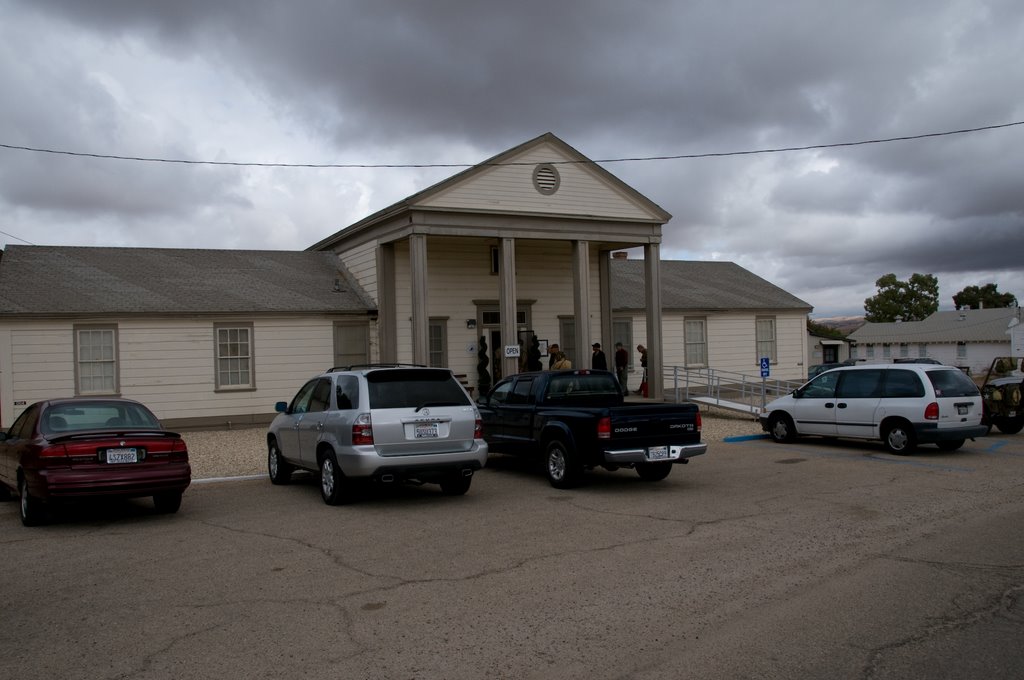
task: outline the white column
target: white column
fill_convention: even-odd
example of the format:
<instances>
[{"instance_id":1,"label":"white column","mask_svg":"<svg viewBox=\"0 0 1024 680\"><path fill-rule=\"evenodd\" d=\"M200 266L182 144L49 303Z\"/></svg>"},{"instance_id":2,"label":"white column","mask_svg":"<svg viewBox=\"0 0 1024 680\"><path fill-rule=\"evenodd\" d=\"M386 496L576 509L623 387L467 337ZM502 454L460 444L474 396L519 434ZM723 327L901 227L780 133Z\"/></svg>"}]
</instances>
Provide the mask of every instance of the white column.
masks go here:
<instances>
[{"instance_id":1,"label":"white column","mask_svg":"<svg viewBox=\"0 0 1024 680\"><path fill-rule=\"evenodd\" d=\"M502 363L501 377L513 375L519 372L520 360L516 357L505 357L504 347L513 346L518 344L517 323L517 303L515 238L501 238L499 245L500 256L499 271L500 280L499 297L499 308L501 323L501 331L502 347L494 348Z\"/></svg>"},{"instance_id":2,"label":"white column","mask_svg":"<svg viewBox=\"0 0 1024 680\"><path fill-rule=\"evenodd\" d=\"M412 358L413 363L425 365L429 364L428 345L428 324L427 289L428 285L427 274L427 246L425 234L414 234L409 238L410 252Z\"/></svg>"},{"instance_id":3,"label":"white column","mask_svg":"<svg viewBox=\"0 0 1024 680\"><path fill-rule=\"evenodd\" d=\"M663 344L660 257L660 243L651 243L644 246L647 347L648 373L648 397L660 401L663 397L663 373L664 357Z\"/></svg>"},{"instance_id":4,"label":"white column","mask_svg":"<svg viewBox=\"0 0 1024 680\"><path fill-rule=\"evenodd\" d=\"M576 362L575 360L573 368L589 368L591 364L590 301L590 292L589 241L572 241L572 252L574 299Z\"/></svg>"}]
</instances>

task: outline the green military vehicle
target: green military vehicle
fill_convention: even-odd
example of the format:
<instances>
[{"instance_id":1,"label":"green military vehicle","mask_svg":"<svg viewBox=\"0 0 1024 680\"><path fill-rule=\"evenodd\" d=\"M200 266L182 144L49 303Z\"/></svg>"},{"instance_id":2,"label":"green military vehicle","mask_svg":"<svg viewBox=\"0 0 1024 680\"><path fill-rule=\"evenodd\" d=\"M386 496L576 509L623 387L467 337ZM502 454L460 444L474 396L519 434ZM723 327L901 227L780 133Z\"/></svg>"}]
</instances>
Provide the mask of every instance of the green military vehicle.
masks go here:
<instances>
[{"instance_id":1,"label":"green military vehicle","mask_svg":"<svg viewBox=\"0 0 1024 680\"><path fill-rule=\"evenodd\" d=\"M999 357L994 359L982 384L981 391L983 399L984 413L982 423L990 428L994 426L1002 433L1015 434L1024 429L1024 406L1021 402L1024 389L1024 357Z\"/></svg>"}]
</instances>

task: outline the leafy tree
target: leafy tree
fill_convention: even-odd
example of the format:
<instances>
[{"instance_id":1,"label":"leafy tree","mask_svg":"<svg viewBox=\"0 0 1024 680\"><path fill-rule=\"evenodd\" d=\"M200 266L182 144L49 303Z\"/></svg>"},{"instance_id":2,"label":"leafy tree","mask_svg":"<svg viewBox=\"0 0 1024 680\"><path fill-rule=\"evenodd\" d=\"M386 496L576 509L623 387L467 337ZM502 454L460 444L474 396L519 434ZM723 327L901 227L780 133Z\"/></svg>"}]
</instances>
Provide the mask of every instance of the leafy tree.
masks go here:
<instances>
[{"instance_id":1,"label":"leafy tree","mask_svg":"<svg viewBox=\"0 0 1024 680\"><path fill-rule=\"evenodd\" d=\"M936 311L938 307L938 279L930 274L913 273L907 282L899 280L891 273L883 276L876 281L878 292L875 296L865 299L865 319L869 322L893 322L899 318L904 321L920 321Z\"/></svg>"},{"instance_id":2,"label":"leafy tree","mask_svg":"<svg viewBox=\"0 0 1024 680\"><path fill-rule=\"evenodd\" d=\"M845 339L846 335L838 329L827 326L816 322L808 318L807 321L807 327L809 332L816 336L837 339Z\"/></svg>"},{"instance_id":3,"label":"leafy tree","mask_svg":"<svg viewBox=\"0 0 1024 680\"><path fill-rule=\"evenodd\" d=\"M953 301L957 308L966 307L973 309L986 308L1005 308L1017 305L1017 299L1012 293L999 293L995 283L989 283L983 286L968 286L953 296Z\"/></svg>"}]
</instances>

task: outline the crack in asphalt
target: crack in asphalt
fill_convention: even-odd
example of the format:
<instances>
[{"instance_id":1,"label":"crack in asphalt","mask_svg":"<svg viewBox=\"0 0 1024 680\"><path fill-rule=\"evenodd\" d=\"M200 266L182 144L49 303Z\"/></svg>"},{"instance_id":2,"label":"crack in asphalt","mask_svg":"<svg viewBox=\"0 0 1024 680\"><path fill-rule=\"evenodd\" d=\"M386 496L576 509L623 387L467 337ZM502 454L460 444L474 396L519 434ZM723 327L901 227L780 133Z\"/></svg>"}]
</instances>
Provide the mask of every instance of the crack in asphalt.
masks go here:
<instances>
[{"instance_id":1,"label":"crack in asphalt","mask_svg":"<svg viewBox=\"0 0 1024 680\"><path fill-rule=\"evenodd\" d=\"M860 676L865 680L875 678L888 654L928 642L945 634L966 629L984 622L999 618L1024 623L1024 617L1014 611L1020 598L1024 595L1024 582L1007 588L997 596L991 598L983 605L957 615L946 616L916 633L869 650L869 657ZM1024 570L1024 565L1014 565L1010 567L1002 567L994 565L972 565L968 563L954 563L948 564L927 560L900 559L900 561L923 564L939 567L952 567L992 569L1009 569L1013 572Z\"/></svg>"}]
</instances>

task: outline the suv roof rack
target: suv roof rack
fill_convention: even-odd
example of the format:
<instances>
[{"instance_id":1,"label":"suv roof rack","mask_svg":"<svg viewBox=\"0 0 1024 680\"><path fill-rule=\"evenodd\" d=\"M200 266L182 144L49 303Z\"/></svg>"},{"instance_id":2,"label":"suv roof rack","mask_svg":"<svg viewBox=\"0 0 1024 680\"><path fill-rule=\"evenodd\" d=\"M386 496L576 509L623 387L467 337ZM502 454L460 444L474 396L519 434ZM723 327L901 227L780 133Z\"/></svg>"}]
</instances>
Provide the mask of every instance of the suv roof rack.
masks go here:
<instances>
[{"instance_id":1,"label":"suv roof rack","mask_svg":"<svg viewBox=\"0 0 1024 680\"><path fill-rule=\"evenodd\" d=\"M327 372L347 371L356 370L380 368L405 368L409 367L420 368L429 368L422 364L400 363L368 363L366 364L357 364L346 366L341 366L331 367Z\"/></svg>"}]
</instances>

